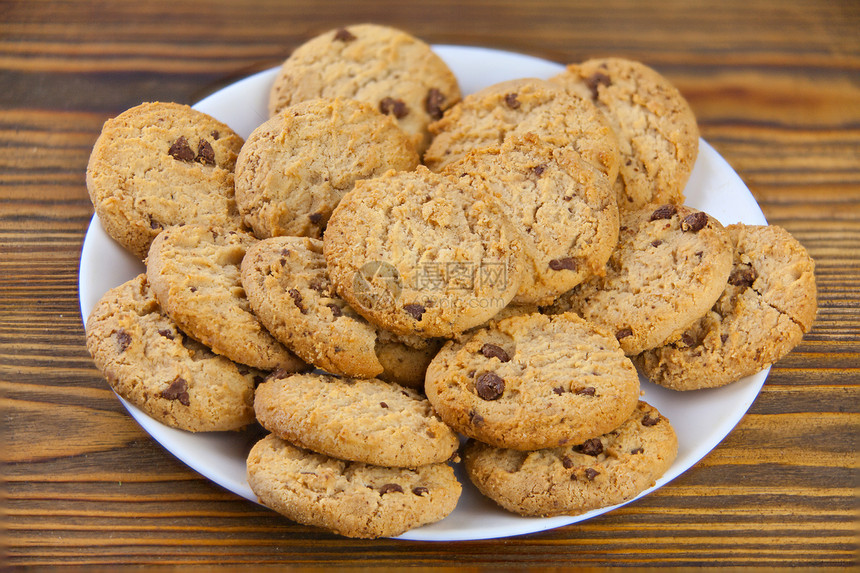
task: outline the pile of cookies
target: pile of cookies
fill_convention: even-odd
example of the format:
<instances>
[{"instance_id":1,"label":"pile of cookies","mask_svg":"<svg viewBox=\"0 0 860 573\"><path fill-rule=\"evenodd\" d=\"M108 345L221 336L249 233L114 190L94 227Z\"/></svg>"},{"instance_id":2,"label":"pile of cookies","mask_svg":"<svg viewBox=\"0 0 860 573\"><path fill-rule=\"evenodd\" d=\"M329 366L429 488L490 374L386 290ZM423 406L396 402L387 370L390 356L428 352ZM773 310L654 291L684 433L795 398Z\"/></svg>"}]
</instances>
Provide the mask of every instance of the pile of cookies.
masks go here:
<instances>
[{"instance_id":1,"label":"pile of cookies","mask_svg":"<svg viewBox=\"0 0 860 573\"><path fill-rule=\"evenodd\" d=\"M355 537L393 536L453 512L462 489L451 466L462 461L467 476L482 493L513 513L537 516L575 514L625 501L651 486L674 462L678 440L668 420L640 398L639 371L655 383L681 391L724 385L762 369L791 350L810 327L817 307L812 261L801 245L778 226L723 225L706 213L684 205L683 191L698 153L698 127L686 100L666 79L639 62L612 58L572 65L551 80L524 79L501 83L462 98L455 76L425 43L399 30L366 24L326 32L302 45L285 61L270 92L270 117L244 141L226 125L185 105L144 103L105 123L88 165L87 185L100 222L113 238L146 263L146 273L106 293L87 321L87 346L97 365L116 392L159 421L189 431L235 430L257 422L270 434L252 448L247 461L249 484L262 503L294 520Z\"/></svg>"}]
</instances>

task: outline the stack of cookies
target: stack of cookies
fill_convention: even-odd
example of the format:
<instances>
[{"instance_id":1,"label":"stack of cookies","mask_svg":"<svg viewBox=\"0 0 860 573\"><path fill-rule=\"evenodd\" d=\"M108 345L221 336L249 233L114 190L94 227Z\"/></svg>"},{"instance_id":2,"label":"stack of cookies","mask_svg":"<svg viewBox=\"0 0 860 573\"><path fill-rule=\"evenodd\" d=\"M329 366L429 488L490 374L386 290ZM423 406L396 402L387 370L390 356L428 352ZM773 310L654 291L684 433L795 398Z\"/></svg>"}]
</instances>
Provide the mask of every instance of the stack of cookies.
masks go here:
<instances>
[{"instance_id":1,"label":"stack of cookies","mask_svg":"<svg viewBox=\"0 0 860 573\"><path fill-rule=\"evenodd\" d=\"M107 122L90 158L86 184L106 232L146 263L146 273L108 292L89 316L86 342L95 362L116 392L159 421L189 431L233 430L257 422L269 433L248 454L248 482L262 503L295 520L354 537L392 536L447 516L462 493L452 467L462 459L467 476L481 492L511 512L537 516L575 514L625 501L651 486L674 462L678 441L668 420L640 398L639 373L668 388L687 390L724 385L768 366L792 349L812 324L816 308L813 263L802 246L779 227L728 225L684 204L683 191L698 153L697 120L679 92L663 77L640 63L619 59L587 60L549 80L521 79L492 86L461 99L455 76L425 43L399 30L368 24L328 31L301 46L285 61L270 92L270 117L244 141L227 126L184 105L145 103Z\"/></svg>"}]
</instances>

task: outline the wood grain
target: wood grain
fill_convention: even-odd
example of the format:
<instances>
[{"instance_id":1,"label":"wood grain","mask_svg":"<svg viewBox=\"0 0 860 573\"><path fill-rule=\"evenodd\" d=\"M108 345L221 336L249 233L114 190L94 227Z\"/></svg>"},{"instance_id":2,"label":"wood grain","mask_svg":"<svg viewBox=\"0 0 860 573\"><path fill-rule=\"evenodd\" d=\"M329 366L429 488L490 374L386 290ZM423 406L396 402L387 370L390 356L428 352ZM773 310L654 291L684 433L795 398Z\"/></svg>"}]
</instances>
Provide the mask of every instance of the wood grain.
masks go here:
<instances>
[{"instance_id":1,"label":"wood grain","mask_svg":"<svg viewBox=\"0 0 860 573\"><path fill-rule=\"evenodd\" d=\"M678 0L524 1L354 2L196 0L131 2L0 1L0 278L0 391L5 565L12 567L177 565L462 566L468 570L491 566L857 566L858 392L860 373L860 10L856 1L740 0L690 2ZM290 522L215 486L181 464L150 439L124 411L92 364L85 348L77 291L79 252L92 212L83 179L87 158L104 120L144 100L190 102L253 72L271 67L312 34L341 25L369 21L399 26L432 43L479 45L523 52L565 63L596 56L617 55L642 60L668 76L690 100L704 136L742 176L770 222L784 226L807 247L816 261L820 308L814 328L794 351L774 367L759 398L728 438L691 470L646 499L584 523L511 539L448 543L349 540Z\"/></svg>"}]
</instances>

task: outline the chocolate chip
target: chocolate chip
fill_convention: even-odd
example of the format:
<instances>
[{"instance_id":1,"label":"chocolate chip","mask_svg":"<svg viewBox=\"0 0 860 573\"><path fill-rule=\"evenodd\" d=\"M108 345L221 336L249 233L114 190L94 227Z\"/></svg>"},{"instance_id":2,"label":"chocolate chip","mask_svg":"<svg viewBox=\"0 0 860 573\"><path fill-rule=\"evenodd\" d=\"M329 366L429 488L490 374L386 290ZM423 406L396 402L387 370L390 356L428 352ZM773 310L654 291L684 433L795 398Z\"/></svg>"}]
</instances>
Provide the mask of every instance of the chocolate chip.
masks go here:
<instances>
[{"instance_id":1,"label":"chocolate chip","mask_svg":"<svg viewBox=\"0 0 860 573\"><path fill-rule=\"evenodd\" d=\"M356 39L354 35L345 28L341 28L336 31L334 36L334 40L344 42L350 42Z\"/></svg>"},{"instance_id":2,"label":"chocolate chip","mask_svg":"<svg viewBox=\"0 0 860 573\"><path fill-rule=\"evenodd\" d=\"M192 286L189 288L190 292L196 292L198 290L196 286Z\"/></svg>"},{"instance_id":3,"label":"chocolate chip","mask_svg":"<svg viewBox=\"0 0 860 573\"><path fill-rule=\"evenodd\" d=\"M187 381L180 377L178 375L167 388L160 393L162 397L169 400L178 400L183 406L189 406L190 402L188 393L187 392Z\"/></svg>"},{"instance_id":4,"label":"chocolate chip","mask_svg":"<svg viewBox=\"0 0 860 573\"><path fill-rule=\"evenodd\" d=\"M657 247L663 243L663 241L661 240L655 240L650 243L652 247Z\"/></svg>"},{"instance_id":5,"label":"chocolate chip","mask_svg":"<svg viewBox=\"0 0 860 573\"><path fill-rule=\"evenodd\" d=\"M721 334L720 338L722 343L725 344L728 340L729 339L729 335L727 334Z\"/></svg>"},{"instance_id":6,"label":"chocolate chip","mask_svg":"<svg viewBox=\"0 0 860 573\"><path fill-rule=\"evenodd\" d=\"M390 407L384 402L380 402L379 405L383 408L387 409Z\"/></svg>"},{"instance_id":7,"label":"chocolate chip","mask_svg":"<svg viewBox=\"0 0 860 573\"><path fill-rule=\"evenodd\" d=\"M685 332L681 337L681 342L688 347L692 347L695 346L695 339L693 335L689 332Z\"/></svg>"},{"instance_id":8,"label":"chocolate chip","mask_svg":"<svg viewBox=\"0 0 860 573\"><path fill-rule=\"evenodd\" d=\"M333 303L330 303L326 305L326 306L331 309L332 315L335 317L341 317L343 314L341 309L338 305Z\"/></svg>"},{"instance_id":9,"label":"chocolate chip","mask_svg":"<svg viewBox=\"0 0 860 573\"><path fill-rule=\"evenodd\" d=\"M665 219L669 219L676 214L677 210L676 206L672 204L666 204L657 208L652 214L649 220L651 221Z\"/></svg>"},{"instance_id":10,"label":"chocolate chip","mask_svg":"<svg viewBox=\"0 0 860 573\"><path fill-rule=\"evenodd\" d=\"M379 488L379 494L382 495L395 492L403 493L403 488L398 484L394 483L390 483L384 485Z\"/></svg>"},{"instance_id":11,"label":"chocolate chip","mask_svg":"<svg viewBox=\"0 0 860 573\"><path fill-rule=\"evenodd\" d=\"M641 421L642 425L648 427L656 425L659 421L659 415L655 418L651 418L649 414L646 414Z\"/></svg>"},{"instance_id":12,"label":"chocolate chip","mask_svg":"<svg viewBox=\"0 0 860 573\"><path fill-rule=\"evenodd\" d=\"M171 146L167 153L177 160L186 162L190 162L194 160L195 154L189 145L187 140L184 136L180 136Z\"/></svg>"},{"instance_id":13,"label":"chocolate chip","mask_svg":"<svg viewBox=\"0 0 860 573\"><path fill-rule=\"evenodd\" d=\"M162 228L162 225L150 217L150 228L154 230L157 229Z\"/></svg>"},{"instance_id":14,"label":"chocolate chip","mask_svg":"<svg viewBox=\"0 0 860 573\"><path fill-rule=\"evenodd\" d=\"M565 391L565 389L563 387L559 386L553 388L553 393L555 393L557 395L562 395Z\"/></svg>"},{"instance_id":15,"label":"chocolate chip","mask_svg":"<svg viewBox=\"0 0 860 573\"><path fill-rule=\"evenodd\" d=\"M627 327L625 328L619 329L615 334L616 339L619 340L633 335L633 332L631 328Z\"/></svg>"},{"instance_id":16,"label":"chocolate chip","mask_svg":"<svg viewBox=\"0 0 860 573\"><path fill-rule=\"evenodd\" d=\"M501 397L504 391L505 385L504 379L492 372L485 372L478 376L475 384L476 392L481 399L489 401L497 399Z\"/></svg>"},{"instance_id":17,"label":"chocolate chip","mask_svg":"<svg viewBox=\"0 0 860 573\"><path fill-rule=\"evenodd\" d=\"M593 387L586 387L575 391L575 395L595 396L597 390Z\"/></svg>"},{"instance_id":18,"label":"chocolate chip","mask_svg":"<svg viewBox=\"0 0 860 573\"><path fill-rule=\"evenodd\" d=\"M409 111L405 103L401 100L389 97L385 97L380 101L379 108L382 113L388 115L394 115L395 118L400 119L408 115Z\"/></svg>"},{"instance_id":19,"label":"chocolate chip","mask_svg":"<svg viewBox=\"0 0 860 573\"><path fill-rule=\"evenodd\" d=\"M594 438L586 441L579 445L575 449L581 453L592 456L597 456L603 452L603 447L602 443L599 438Z\"/></svg>"},{"instance_id":20,"label":"chocolate chip","mask_svg":"<svg viewBox=\"0 0 860 573\"><path fill-rule=\"evenodd\" d=\"M309 283L309 288L321 294L327 291L329 286L328 282L325 278L315 277Z\"/></svg>"},{"instance_id":21,"label":"chocolate chip","mask_svg":"<svg viewBox=\"0 0 860 573\"><path fill-rule=\"evenodd\" d=\"M131 335L124 330L119 330L116 335L116 339L119 346L119 353L125 352L131 343L132 339Z\"/></svg>"},{"instance_id":22,"label":"chocolate chip","mask_svg":"<svg viewBox=\"0 0 860 573\"><path fill-rule=\"evenodd\" d=\"M601 473L591 468L587 468L584 472L585 476L589 481L592 481Z\"/></svg>"},{"instance_id":23,"label":"chocolate chip","mask_svg":"<svg viewBox=\"0 0 860 573\"><path fill-rule=\"evenodd\" d=\"M706 213L700 211L689 215L684 218L681 223L681 230L687 232L698 232L706 226L708 222L708 217Z\"/></svg>"},{"instance_id":24,"label":"chocolate chip","mask_svg":"<svg viewBox=\"0 0 860 573\"><path fill-rule=\"evenodd\" d=\"M214 140L218 140L220 138L220 134L219 131L215 130L214 130L210 132L210 134Z\"/></svg>"},{"instance_id":25,"label":"chocolate chip","mask_svg":"<svg viewBox=\"0 0 860 573\"><path fill-rule=\"evenodd\" d=\"M645 450L641 447L640 447L633 449L630 453L634 455L637 454L643 453L644 451Z\"/></svg>"},{"instance_id":26,"label":"chocolate chip","mask_svg":"<svg viewBox=\"0 0 860 573\"><path fill-rule=\"evenodd\" d=\"M540 176L544 173L546 169L546 165L545 164L541 164L536 166L532 168L532 172L537 176L539 177Z\"/></svg>"},{"instance_id":27,"label":"chocolate chip","mask_svg":"<svg viewBox=\"0 0 860 573\"><path fill-rule=\"evenodd\" d=\"M484 417L472 410L470 410L469 415L469 421L472 425L477 426L481 426L484 422Z\"/></svg>"},{"instance_id":28,"label":"chocolate chip","mask_svg":"<svg viewBox=\"0 0 860 573\"><path fill-rule=\"evenodd\" d=\"M302 303L303 299L301 293L297 289L293 288L288 290L289 296L293 299L295 306L299 309L302 314L306 314L307 310L303 307Z\"/></svg>"},{"instance_id":29,"label":"chocolate chip","mask_svg":"<svg viewBox=\"0 0 860 573\"><path fill-rule=\"evenodd\" d=\"M200 164L215 166L215 154L211 145L208 141L201 139L198 145L198 150L196 159Z\"/></svg>"},{"instance_id":30,"label":"chocolate chip","mask_svg":"<svg viewBox=\"0 0 860 573\"><path fill-rule=\"evenodd\" d=\"M728 283L732 285L746 288L751 286L757 278L757 272L750 266L746 266L739 269L734 270L728 279Z\"/></svg>"},{"instance_id":31,"label":"chocolate chip","mask_svg":"<svg viewBox=\"0 0 860 573\"><path fill-rule=\"evenodd\" d=\"M521 105L518 99L516 93L509 93L504 96L505 105L512 109L518 109Z\"/></svg>"},{"instance_id":32,"label":"chocolate chip","mask_svg":"<svg viewBox=\"0 0 860 573\"><path fill-rule=\"evenodd\" d=\"M480 353L484 356L488 358L498 358L502 363L510 361L510 358L506 351L500 347L496 345L488 343L485 343L480 350Z\"/></svg>"},{"instance_id":33,"label":"chocolate chip","mask_svg":"<svg viewBox=\"0 0 860 573\"><path fill-rule=\"evenodd\" d=\"M424 102L425 109L430 117L436 120L441 119L443 115L443 106L446 100L445 95L439 90L435 88L431 88L428 92Z\"/></svg>"},{"instance_id":34,"label":"chocolate chip","mask_svg":"<svg viewBox=\"0 0 860 573\"><path fill-rule=\"evenodd\" d=\"M309 219L311 223L315 225L319 224L322 219L322 214L320 213L314 213L309 215Z\"/></svg>"},{"instance_id":35,"label":"chocolate chip","mask_svg":"<svg viewBox=\"0 0 860 573\"><path fill-rule=\"evenodd\" d=\"M427 487L419 486L412 489L412 493L415 495L419 496L423 496L429 493L429 489Z\"/></svg>"},{"instance_id":36,"label":"chocolate chip","mask_svg":"<svg viewBox=\"0 0 860 573\"><path fill-rule=\"evenodd\" d=\"M578 265L575 259L571 257L565 257L563 258L554 259L549 261L549 265L550 269L555 271L562 270L576 270Z\"/></svg>"},{"instance_id":37,"label":"chocolate chip","mask_svg":"<svg viewBox=\"0 0 860 573\"><path fill-rule=\"evenodd\" d=\"M413 318L419 322L422 318L423 314L426 310L424 306L420 304L414 303L403 305L403 309Z\"/></svg>"},{"instance_id":38,"label":"chocolate chip","mask_svg":"<svg viewBox=\"0 0 860 573\"><path fill-rule=\"evenodd\" d=\"M611 86L611 78L602 72L596 72L592 75L584 80L586 84L592 92L592 99L597 99L599 92L599 86Z\"/></svg>"},{"instance_id":39,"label":"chocolate chip","mask_svg":"<svg viewBox=\"0 0 860 573\"><path fill-rule=\"evenodd\" d=\"M569 469L573 467L574 466L574 462L573 461L569 456L565 455L566 456L563 456L561 461L562 461L563 466L565 469Z\"/></svg>"},{"instance_id":40,"label":"chocolate chip","mask_svg":"<svg viewBox=\"0 0 860 573\"><path fill-rule=\"evenodd\" d=\"M170 340L174 340L174 336L173 332L167 329L158 329L158 334Z\"/></svg>"}]
</instances>

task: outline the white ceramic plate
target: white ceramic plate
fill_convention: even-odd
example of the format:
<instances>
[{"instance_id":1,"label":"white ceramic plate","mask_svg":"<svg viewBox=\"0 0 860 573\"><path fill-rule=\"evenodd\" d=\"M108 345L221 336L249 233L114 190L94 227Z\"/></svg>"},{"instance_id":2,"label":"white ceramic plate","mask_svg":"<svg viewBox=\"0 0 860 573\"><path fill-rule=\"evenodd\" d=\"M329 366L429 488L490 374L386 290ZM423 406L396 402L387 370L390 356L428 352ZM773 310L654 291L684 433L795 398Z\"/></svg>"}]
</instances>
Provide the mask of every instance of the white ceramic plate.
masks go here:
<instances>
[{"instance_id":1,"label":"white ceramic plate","mask_svg":"<svg viewBox=\"0 0 860 573\"><path fill-rule=\"evenodd\" d=\"M678 457L667 473L640 497L665 484L692 466L715 447L741 419L760 391L768 372L762 372L722 388L683 393L670 391L642 380L644 400L653 405L672 422L679 439ZM153 438L186 464L215 483L251 501L257 501L245 478L245 458L252 444L259 436L256 432L195 434L174 429L155 421L127 402L122 401L128 411ZM571 517L525 518L506 512L481 495L458 469L458 475L464 487L463 494L454 512L442 521L407 532L399 538L414 540L467 540L497 538L542 531L585 520L614 509L610 507ZM706 142L701 141L698 159L685 192L688 204L707 212L725 224L735 223L766 224L764 216L748 189L729 165ZM482 48L455 46L434 46L436 51L455 72L464 95L500 81L524 77L548 78L562 70L562 65L523 55ZM105 292L144 271L143 265L105 234L98 219L94 217L87 232L81 255L79 290L82 315L87 317L98 300ZM245 138L267 117L267 95L277 70L271 69L239 81L202 100L194 107L226 123Z\"/></svg>"}]
</instances>

